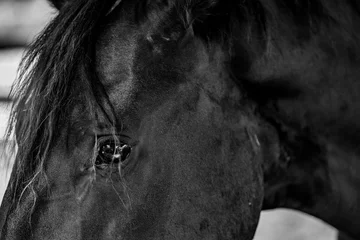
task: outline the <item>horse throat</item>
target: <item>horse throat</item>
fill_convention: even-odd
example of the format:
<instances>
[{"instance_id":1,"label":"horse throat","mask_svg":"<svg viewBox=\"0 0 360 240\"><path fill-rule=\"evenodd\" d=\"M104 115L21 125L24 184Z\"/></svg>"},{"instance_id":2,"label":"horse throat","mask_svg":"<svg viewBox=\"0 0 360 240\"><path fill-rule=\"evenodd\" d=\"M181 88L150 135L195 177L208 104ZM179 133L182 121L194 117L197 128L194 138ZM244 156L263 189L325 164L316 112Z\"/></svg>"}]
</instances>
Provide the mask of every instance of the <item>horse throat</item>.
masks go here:
<instances>
[{"instance_id":1,"label":"horse throat","mask_svg":"<svg viewBox=\"0 0 360 240\"><path fill-rule=\"evenodd\" d=\"M360 171L360 167L359 156L353 151L345 149L307 131L301 131L286 125L279 120L268 118L267 120L277 131L279 144L277 148L278 152L275 156L265 152L266 157L263 164L265 189L263 209L282 208L290 208L304 212L319 218L351 236L357 238L360 236L360 232L355 224L360 221L360 205L358 201L360 194L359 188L360 184L360 179L357 173ZM263 147L269 145L269 140L265 138L261 138ZM262 151L270 151L268 148Z\"/></svg>"}]
</instances>

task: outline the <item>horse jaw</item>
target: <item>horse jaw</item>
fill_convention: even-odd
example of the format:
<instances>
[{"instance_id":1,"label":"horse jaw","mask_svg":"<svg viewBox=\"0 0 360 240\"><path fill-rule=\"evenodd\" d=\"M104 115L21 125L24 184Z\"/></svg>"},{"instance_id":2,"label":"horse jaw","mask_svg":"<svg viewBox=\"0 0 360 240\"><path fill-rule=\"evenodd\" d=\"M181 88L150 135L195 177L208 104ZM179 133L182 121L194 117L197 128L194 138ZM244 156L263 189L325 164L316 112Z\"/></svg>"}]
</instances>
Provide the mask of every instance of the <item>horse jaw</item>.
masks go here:
<instances>
[{"instance_id":1,"label":"horse jaw","mask_svg":"<svg viewBox=\"0 0 360 240\"><path fill-rule=\"evenodd\" d=\"M279 138L279 153L278 157L267 158L264 163L265 189L264 209L281 207L295 209L315 216L353 237L359 238L360 233L356 225L360 220L359 190L360 182L358 174L360 170L360 155L356 147L356 116L357 108L356 104L348 105L346 112L340 104L347 105L344 99L352 97L354 104L357 100L356 96L337 91L338 96L329 102L323 103L319 98L325 98L330 91L323 91L323 95L311 95L308 90L297 84L302 79L290 78L287 84L298 92L290 98L280 93L289 90L288 86L275 81L276 85L266 82L263 87L273 87L276 93L281 95L277 98L273 96L266 96L265 99L261 99L259 108L262 116L273 128ZM256 83L251 86L259 92L263 83ZM342 76L336 76L330 80L343 85L343 81L335 81ZM339 85L338 90L345 86ZM354 131L350 131L351 126Z\"/></svg>"}]
</instances>

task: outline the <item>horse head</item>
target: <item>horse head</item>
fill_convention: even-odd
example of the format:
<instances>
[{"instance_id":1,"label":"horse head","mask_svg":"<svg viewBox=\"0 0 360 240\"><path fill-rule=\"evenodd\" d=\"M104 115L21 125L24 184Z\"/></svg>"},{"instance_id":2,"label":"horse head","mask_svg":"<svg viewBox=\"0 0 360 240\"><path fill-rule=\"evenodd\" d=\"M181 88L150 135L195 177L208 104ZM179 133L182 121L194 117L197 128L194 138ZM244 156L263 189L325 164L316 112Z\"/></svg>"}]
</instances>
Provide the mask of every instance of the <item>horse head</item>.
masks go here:
<instances>
[{"instance_id":1,"label":"horse head","mask_svg":"<svg viewBox=\"0 0 360 240\"><path fill-rule=\"evenodd\" d=\"M359 234L354 220L360 216L357 201L359 194L357 135L349 130L357 127L359 107L358 33L359 5L351 0L335 5L333 1L268 1L164 0L160 1L130 0L105 1L95 0L53 1L60 12L31 46L22 63L18 84L14 88L15 100L9 130L15 133L18 149L9 185L0 210L1 239L253 239L261 209L284 207L297 209L319 217L352 236ZM346 164L341 163L342 159L348 159Z\"/></svg>"},{"instance_id":2,"label":"horse head","mask_svg":"<svg viewBox=\"0 0 360 240\"><path fill-rule=\"evenodd\" d=\"M180 1L119 1L114 4L94 1L53 2L61 11L29 51L27 61L35 68L29 75L25 75L15 109L16 131L19 148L12 180L4 201L8 201L6 221L1 234L3 239L85 239L165 239L169 238L194 239L252 239L256 228L262 206L263 193L260 142L265 128L254 114L254 106L241 89L231 72L231 41L220 26L227 26L231 20L225 13L228 5L220 6L225 9L221 16L211 16L214 2Z\"/></svg>"}]
</instances>

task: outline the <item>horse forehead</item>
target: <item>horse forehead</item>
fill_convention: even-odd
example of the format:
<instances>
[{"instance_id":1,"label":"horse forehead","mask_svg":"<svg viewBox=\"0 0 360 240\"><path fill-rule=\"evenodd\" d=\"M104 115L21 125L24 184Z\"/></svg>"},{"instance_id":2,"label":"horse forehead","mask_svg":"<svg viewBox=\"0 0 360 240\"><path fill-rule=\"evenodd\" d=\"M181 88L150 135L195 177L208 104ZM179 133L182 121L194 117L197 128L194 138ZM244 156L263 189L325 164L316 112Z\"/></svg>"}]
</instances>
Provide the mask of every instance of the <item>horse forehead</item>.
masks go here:
<instances>
[{"instance_id":1,"label":"horse forehead","mask_svg":"<svg viewBox=\"0 0 360 240\"><path fill-rule=\"evenodd\" d=\"M221 97L227 89L224 82L218 80L229 77L224 72L223 64L227 56L222 48L214 44L210 53L201 40L191 35L186 40L177 38L185 35L185 31L179 23L177 17L172 14L171 22L165 13L152 14L140 23L134 24L131 14L127 15L118 14L101 34L97 46L97 71L115 109L124 110L133 105L134 100L159 100L166 89L170 89L181 82L187 82L191 85L201 80L200 85L215 96L215 98ZM169 32L168 30L172 25L177 26ZM187 44L177 44L180 42Z\"/></svg>"},{"instance_id":2,"label":"horse forehead","mask_svg":"<svg viewBox=\"0 0 360 240\"><path fill-rule=\"evenodd\" d=\"M153 26L151 30L147 27L155 24L153 19L146 20L139 25L131 24L128 19L119 19L116 20L106 29L102 33L96 47L96 59L97 73L115 108L125 110L131 103L139 92L143 95L151 92L149 86L155 87L152 92L159 92L164 86L160 84L166 82L165 79L177 79L179 74L172 70L179 67L168 61L169 54L161 52L163 45L159 45L152 43L149 37L162 27ZM164 64L170 67L164 72Z\"/></svg>"},{"instance_id":3,"label":"horse forehead","mask_svg":"<svg viewBox=\"0 0 360 240\"><path fill-rule=\"evenodd\" d=\"M123 24L116 24L108 29L104 30L99 39L96 49L96 61L97 71L99 74L101 80L105 86L112 85L121 79L122 80L127 79L132 77L132 71L134 57L137 45L136 38L137 33L133 31L128 27Z\"/></svg>"},{"instance_id":4,"label":"horse forehead","mask_svg":"<svg viewBox=\"0 0 360 240\"><path fill-rule=\"evenodd\" d=\"M104 85L112 85L121 80L132 78L133 73L132 72L134 66L135 54L139 48L140 42L148 37L162 28L161 24L164 20L167 10L163 9L164 10L149 11L142 20L137 20L137 7L135 3L129 4L125 4L124 8L111 9L113 16L109 17L108 23L100 34L96 49L97 55L97 69L100 75Z\"/></svg>"}]
</instances>

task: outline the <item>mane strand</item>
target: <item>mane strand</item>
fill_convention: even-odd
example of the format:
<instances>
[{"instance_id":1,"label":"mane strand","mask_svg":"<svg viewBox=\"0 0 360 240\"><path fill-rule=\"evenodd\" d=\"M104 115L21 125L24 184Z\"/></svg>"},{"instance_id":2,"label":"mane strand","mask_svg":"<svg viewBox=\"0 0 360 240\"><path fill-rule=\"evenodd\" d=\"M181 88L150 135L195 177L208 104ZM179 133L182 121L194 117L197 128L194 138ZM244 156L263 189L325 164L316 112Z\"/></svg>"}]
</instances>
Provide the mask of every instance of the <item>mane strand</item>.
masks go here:
<instances>
[{"instance_id":1,"label":"mane strand","mask_svg":"<svg viewBox=\"0 0 360 240\"><path fill-rule=\"evenodd\" d=\"M41 176L46 177L43 171L45 160L49 154L51 147L59 136L61 128L68 124L70 114L73 106L72 101L79 93L79 87L83 87L81 96L85 101L85 105L91 109L98 105L102 105L99 100L104 93L99 86L94 86L101 83L95 79L95 74L85 72L86 78L80 78L79 69L90 69L89 65L94 65L89 56L95 42L95 34L98 26L111 7L112 1L88 0L78 0L70 4L66 4L56 17L30 47L23 59L21 64L19 77L11 92L15 99L8 127L7 139L14 131L18 147L13 170L13 177L9 185L12 199L18 199L22 192L29 188L34 192L34 183L39 180Z\"/></svg>"}]
</instances>

